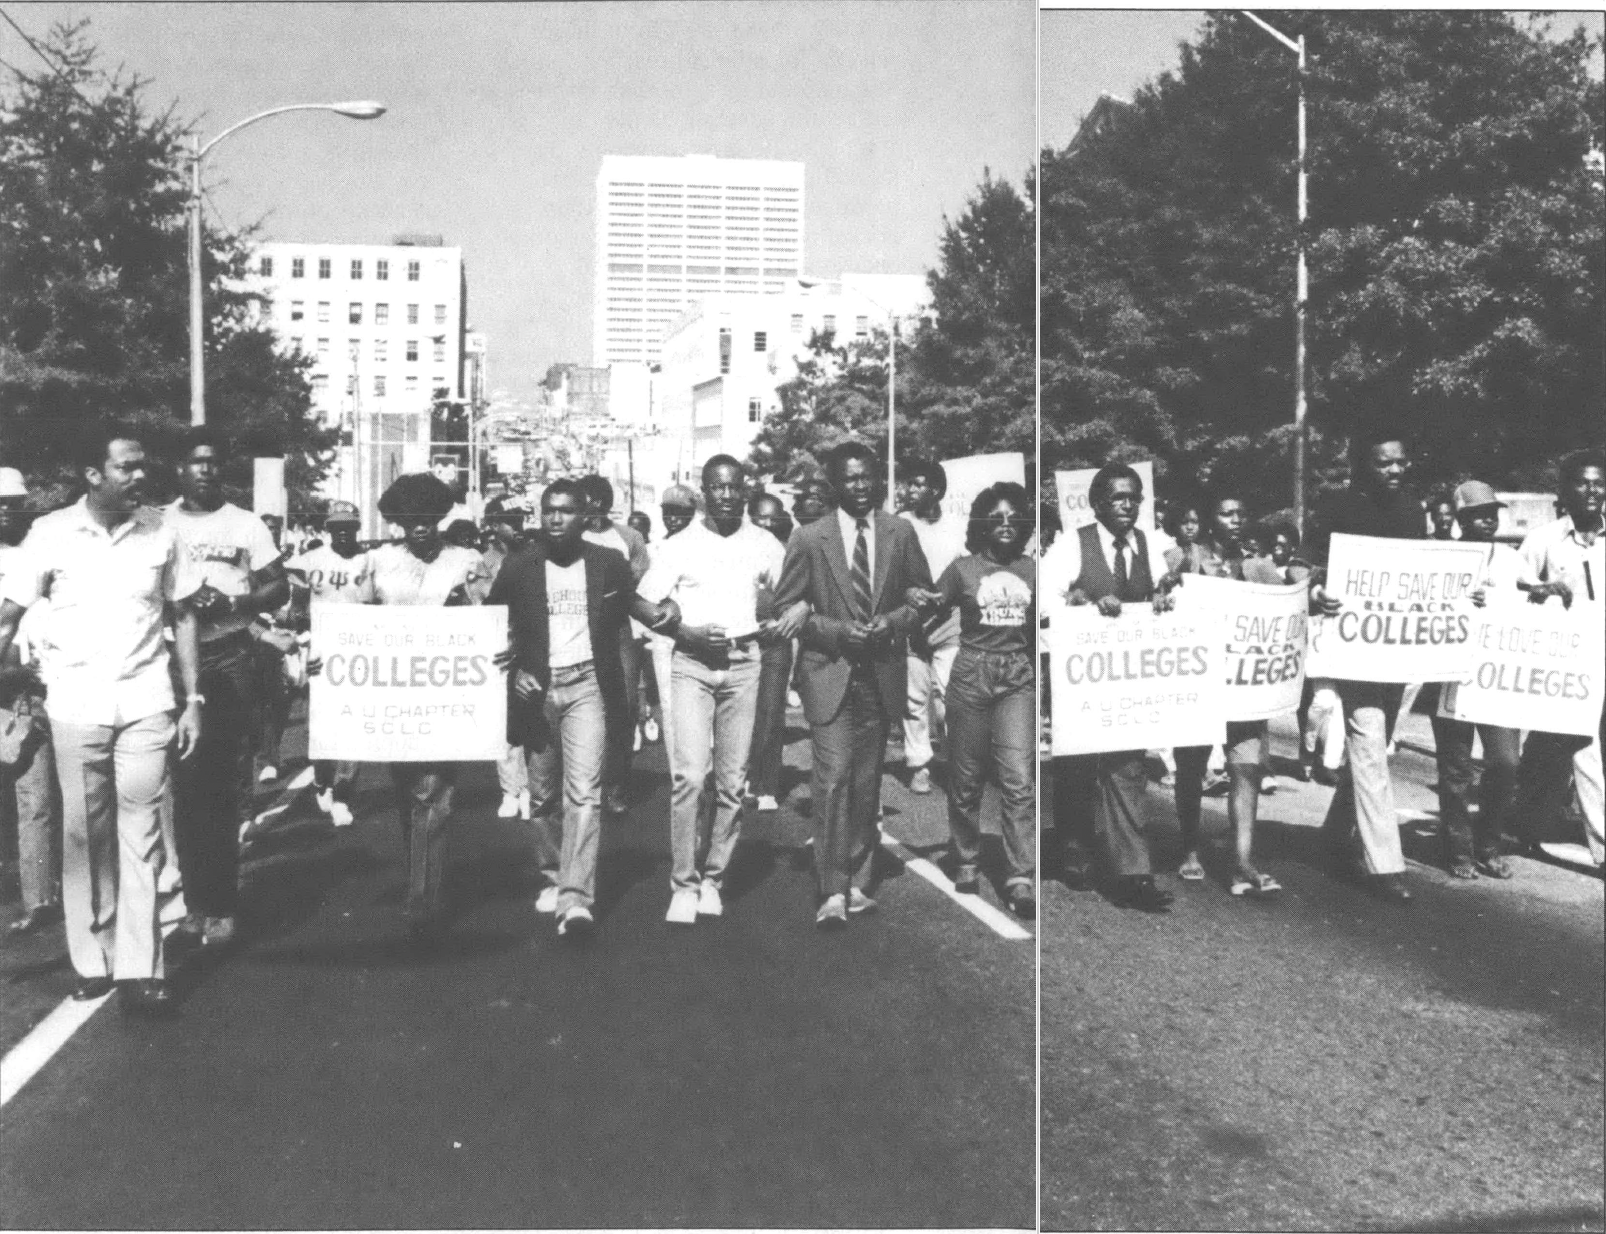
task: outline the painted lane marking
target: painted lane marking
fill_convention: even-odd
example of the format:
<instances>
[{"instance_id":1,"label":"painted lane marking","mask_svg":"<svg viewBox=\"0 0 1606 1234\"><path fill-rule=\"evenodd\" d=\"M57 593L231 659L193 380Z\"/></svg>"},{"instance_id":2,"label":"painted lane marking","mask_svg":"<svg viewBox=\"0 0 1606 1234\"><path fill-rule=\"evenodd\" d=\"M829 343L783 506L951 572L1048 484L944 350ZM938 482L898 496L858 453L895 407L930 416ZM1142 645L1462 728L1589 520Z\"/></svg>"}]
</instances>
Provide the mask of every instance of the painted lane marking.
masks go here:
<instances>
[{"instance_id":1,"label":"painted lane marking","mask_svg":"<svg viewBox=\"0 0 1606 1234\"><path fill-rule=\"evenodd\" d=\"M61 1002L15 1046L0 1059L0 1109L8 1104L68 1041L110 998L109 994L93 1000L78 1001L69 997ZM289 808L295 797L312 779L313 770L310 764L289 781L269 808L256 816L254 827L279 815ZM163 926L163 938L171 934L178 922L169 922Z\"/></svg>"},{"instance_id":2,"label":"painted lane marking","mask_svg":"<svg viewBox=\"0 0 1606 1234\"><path fill-rule=\"evenodd\" d=\"M911 870L1002 937L1015 941L1030 941L1034 936L1014 918L977 895L965 895L956 891L952 882L933 862L914 853L889 835L882 833L881 845L901 861L905 867Z\"/></svg>"}]
</instances>

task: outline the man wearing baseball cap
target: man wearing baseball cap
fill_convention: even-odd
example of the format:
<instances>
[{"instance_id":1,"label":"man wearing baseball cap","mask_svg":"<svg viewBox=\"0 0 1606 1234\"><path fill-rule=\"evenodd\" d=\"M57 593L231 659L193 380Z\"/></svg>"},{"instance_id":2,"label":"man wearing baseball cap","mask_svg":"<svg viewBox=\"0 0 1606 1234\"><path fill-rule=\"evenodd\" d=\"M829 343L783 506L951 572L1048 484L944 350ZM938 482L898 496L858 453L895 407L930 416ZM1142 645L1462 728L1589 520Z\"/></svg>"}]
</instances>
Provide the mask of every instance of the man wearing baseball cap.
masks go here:
<instances>
[{"instance_id":1,"label":"man wearing baseball cap","mask_svg":"<svg viewBox=\"0 0 1606 1234\"><path fill-rule=\"evenodd\" d=\"M361 604L371 567L368 553L358 543L360 517L357 507L350 502L332 501L323 523L328 543L301 553L287 562L286 570L296 591L299 629L307 629L310 624L310 604ZM317 805L336 827L350 826L354 818L352 807L359 764L320 759L313 764Z\"/></svg>"},{"instance_id":2,"label":"man wearing baseball cap","mask_svg":"<svg viewBox=\"0 0 1606 1234\"><path fill-rule=\"evenodd\" d=\"M1455 879L1469 880L1484 876L1508 880L1513 873L1501 850L1500 836L1511 827L1520 753L1520 730L1451 719L1437 714L1431 718L1437 760L1440 813L1449 871ZM1450 498L1463 542L1487 544L1489 552L1471 601L1479 608L1521 605L1525 600L1517 586L1523 570L1517 550L1494 540L1503 503L1489 484L1474 480L1460 484ZM1474 734L1482 739L1484 771L1481 785L1475 785L1479 806L1475 821L1471 809L1476 777L1472 754Z\"/></svg>"},{"instance_id":3,"label":"man wearing baseball cap","mask_svg":"<svg viewBox=\"0 0 1606 1234\"><path fill-rule=\"evenodd\" d=\"M0 662L0 729L10 728L18 745L9 762L0 760L0 815L15 818L24 915L9 927L10 934L30 934L62 918L60 887L59 820L56 815L53 787L55 767L44 703L44 688L31 662L24 623L22 635ZM33 519L26 507L28 492L21 473L13 468L0 468L0 586L11 563L21 564L23 540Z\"/></svg>"}]
</instances>

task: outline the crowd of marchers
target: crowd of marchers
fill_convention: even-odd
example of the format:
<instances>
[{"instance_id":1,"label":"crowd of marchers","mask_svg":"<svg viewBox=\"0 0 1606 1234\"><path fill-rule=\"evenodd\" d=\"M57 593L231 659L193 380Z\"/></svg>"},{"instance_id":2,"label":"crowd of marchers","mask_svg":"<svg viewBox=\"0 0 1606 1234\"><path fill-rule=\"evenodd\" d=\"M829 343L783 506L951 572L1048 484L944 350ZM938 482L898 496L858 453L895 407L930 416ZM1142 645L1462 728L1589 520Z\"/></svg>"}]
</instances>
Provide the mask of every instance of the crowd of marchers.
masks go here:
<instances>
[{"instance_id":1,"label":"crowd of marchers","mask_svg":"<svg viewBox=\"0 0 1606 1234\"><path fill-rule=\"evenodd\" d=\"M324 665L309 619L315 605L507 606L508 646L497 658L508 689L498 816L524 821L539 877L531 908L570 941L595 931L598 858L603 825L632 809L630 764L643 745L663 740L670 772L668 924L684 927L723 916L725 881L746 814L778 809L787 706L800 706L809 729L810 837L819 929L831 931L878 907L871 895L888 733L900 724L911 791L932 793L933 737L945 733L952 870L960 894L983 893L981 794L989 777L1002 787L1004 866L995 880L1005 906L1024 918L1036 912L1034 507L1020 484L996 483L977 496L958 536L940 514L947 481L939 463L914 465L896 515L884 509L883 466L865 445L844 442L798 490L791 512L729 455L706 461L699 492L678 483L663 494L659 538L646 511L615 520L612 487L599 475L550 482L533 509L521 499L492 500L476 525L448 485L430 473L399 476L378 499L379 514L401 537L364 543L357 508L336 501L317 527L285 528L224 499L224 439L192 429L171 461L152 457L136 430L109 424L82 439L76 465L83 495L61 510L35 511L19 473L0 468L0 794L14 815L24 912L9 931L27 935L62 922L82 1001L116 992L127 1012L164 1015L175 1008L169 965L188 946L224 948L240 940L241 850L251 839L257 786L279 781L280 747L293 698ZM452 920L443 884L461 764L394 761L386 769L405 847L404 933L426 947ZM360 822L356 763L314 763L316 806L334 828ZM146 505L160 467L173 467L180 496L168 506Z\"/></svg>"},{"instance_id":2,"label":"crowd of marchers","mask_svg":"<svg viewBox=\"0 0 1606 1234\"><path fill-rule=\"evenodd\" d=\"M1245 493L1229 485L1167 502L1160 532L1146 533L1137 523L1145 495L1138 471L1115 462L1097 472L1089 495L1096 522L1061 536L1042 554L1040 583L1046 607L1092 605L1109 618L1135 603L1167 611L1191 574L1273 585L1308 580L1311 613L1334 616L1342 602L1324 586L1328 539L1335 533L1406 540L1451 539L1488 546L1471 599L1474 606L1546 604L1601 614L1606 480L1600 451L1580 450L1559 461L1558 518L1530 530L1518 545L1496 539L1503 503L1492 485L1472 478L1424 502L1413 488L1411 445L1385 427L1352 440L1351 484L1320 509L1305 544L1291 521L1275 517L1257 521ZM1300 714L1299 775L1334 788L1322 831L1335 874L1358 879L1385 900L1403 904L1414 898L1400 841L1390 765L1400 716L1417 698L1432 716L1443 861L1455 879L1512 878L1509 854L1535 852L1560 819L1577 827L1597 868L1606 854L1603 826L1601 732L1585 737L1472 723L1439 714L1432 696L1438 687L1307 679ZM1119 905L1150 912L1169 912L1176 898L1159 880L1144 827L1149 758L1157 755L1172 793L1183 855L1174 875L1184 883L1201 883L1201 798L1213 787L1225 788L1232 849L1229 888L1234 896L1274 896L1280 884L1254 862L1254 837L1259 799L1272 785L1268 720L1228 722L1220 774L1212 771L1213 746L1058 757L1052 759L1053 808L1046 865L1073 888L1101 888ZM1482 776L1474 759L1475 739L1482 747Z\"/></svg>"}]
</instances>

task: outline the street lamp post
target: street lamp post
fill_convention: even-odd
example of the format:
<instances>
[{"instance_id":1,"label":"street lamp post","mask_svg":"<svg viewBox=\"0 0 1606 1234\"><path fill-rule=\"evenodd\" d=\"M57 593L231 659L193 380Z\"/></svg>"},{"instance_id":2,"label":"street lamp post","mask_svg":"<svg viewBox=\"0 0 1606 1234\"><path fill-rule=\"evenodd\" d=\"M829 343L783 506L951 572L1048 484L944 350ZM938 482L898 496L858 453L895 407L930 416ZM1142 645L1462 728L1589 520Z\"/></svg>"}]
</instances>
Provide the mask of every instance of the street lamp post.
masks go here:
<instances>
[{"instance_id":1,"label":"street lamp post","mask_svg":"<svg viewBox=\"0 0 1606 1234\"><path fill-rule=\"evenodd\" d=\"M202 283L201 166L206 155L225 139L244 128L259 121L288 112L313 110L328 111L353 119L370 120L386 114L383 104L371 101L351 101L339 103L299 104L281 106L266 110L236 123L202 145L198 135L192 135L191 172L189 215L189 302L191 425L205 425L203 325L204 312Z\"/></svg>"},{"instance_id":2,"label":"street lamp post","mask_svg":"<svg viewBox=\"0 0 1606 1234\"><path fill-rule=\"evenodd\" d=\"M1244 10L1244 15L1297 55L1297 185L1295 390L1295 422L1294 503L1296 524L1302 537L1305 531L1307 434L1306 427L1306 323L1308 280L1306 260L1307 186L1307 140L1305 88L1307 69L1305 36L1290 38L1250 11Z\"/></svg>"}]
</instances>

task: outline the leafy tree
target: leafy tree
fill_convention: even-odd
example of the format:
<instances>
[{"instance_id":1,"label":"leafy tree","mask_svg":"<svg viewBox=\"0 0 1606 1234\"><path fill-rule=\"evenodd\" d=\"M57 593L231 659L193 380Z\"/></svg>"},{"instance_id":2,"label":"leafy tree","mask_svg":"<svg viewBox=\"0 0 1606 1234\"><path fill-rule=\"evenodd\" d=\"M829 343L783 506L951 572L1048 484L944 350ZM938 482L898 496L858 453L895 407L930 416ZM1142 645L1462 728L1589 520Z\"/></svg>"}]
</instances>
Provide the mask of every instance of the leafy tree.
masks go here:
<instances>
[{"instance_id":1,"label":"leafy tree","mask_svg":"<svg viewBox=\"0 0 1606 1234\"><path fill-rule=\"evenodd\" d=\"M992 451L1020 451L1032 459L1035 451L1035 330L1036 296L1035 230L1028 182L1026 195L988 172L958 219L944 219L938 266L926 274L932 297L930 313L900 337L897 355L897 447L900 461L920 456L942 459ZM866 339L841 344L830 334L812 336L795 378L778 389L782 409L768 418L753 448L753 463L761 471L792 476L812 468L823 450L851 435L882 451L886 444L887 336L879 327Z\"/></svg>"},{"instance_id":2,"label":"leafy tree","mask_svg":"<svg viewBox=\"0 0 1606 1234\"><path fill-rule=\"evenodd\" d=\"M1560 452L1599 437L1603 396L1603 194L1599 166L1587 157L1602 139L1602 89L1585 71L1596 46L1581 34L1557 42L1499 12L1409 10L1269 13L1281 30L1306 36L1310 59L1309 394L1314 484L1338 481L1343 442L1358 425L1384 416L1418 441L1427 481L1475 474L1498 483L1533 484ZM1287 502L1292 450L1295 81L1290 53L1239 16L1212 16L1175 73L1161 76L1100 130L1043 157L1043 432L1045 468L1096 464L1107 457L1154 456L1175 481L1232 473L1270 504Z\"/></svg>"},{"instance_id":3,"label":"leafy tree","mask_svg":"<svg viewBox=\"0 0 1606 1234\"><path fill-rule=\"evenodd\" d=\"M107 415L140 425L158 449L167 446L188 423L187 167L182 128L170 111L152 115L145 101L146 81L101 73L82 24L54 27L43 46L62 73L13 71L13 95L0 115L0 458L23 469L47 499L71 495L71 445L87 422ZM327 467L334 434L321 428L312 412L306 360L277 352L271 332L258 323L257 297L241 289L251 237L206 231L203 238L208 419L226 438L236 461L225 481L236 499L248 499L252 454L284 454L292 507L306 508Z\"/></svg>"}]
</instances>

